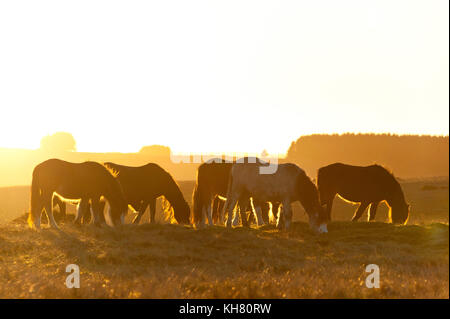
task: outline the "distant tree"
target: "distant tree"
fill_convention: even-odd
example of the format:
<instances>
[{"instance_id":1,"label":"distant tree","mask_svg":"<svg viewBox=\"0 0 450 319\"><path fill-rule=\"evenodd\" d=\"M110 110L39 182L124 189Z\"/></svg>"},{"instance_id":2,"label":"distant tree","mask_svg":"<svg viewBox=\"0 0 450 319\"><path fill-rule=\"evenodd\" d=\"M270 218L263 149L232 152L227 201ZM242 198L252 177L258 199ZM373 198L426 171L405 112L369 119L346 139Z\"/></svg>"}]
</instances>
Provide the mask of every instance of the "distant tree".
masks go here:
<instances>
[{"instance_id":1,"label":"distant tree","mask_svg":"<svg viewBox=\"0 0 450 319\"><path fill-rule=\"evenodd\" d=\"M64 151L76 151L76 142L72 134L67 132L57 132L51 135L47 135L42 138L40 143L40 147L42 150L55 152Z\"/></svg>"},{"instance_id":2,"label":"distant tree","mask_svg":"<svg viewBox=\"0 0 450 319\"><path fill-rule=\"evenodd\" d=\"M149 145L151 146L146 146L142 147L139 153L150 156L157 156L166 157L170 157L171 150L170 149L168 146L158 145Z\"/></svg>"},{"instance_id":3,"label":"distant tree","mask_svg":"<svg viewBox=\"0 0 450 319\"><path fill-rule=\"evenodd\" d=\"M287 153L286 161L296 163L312 175L316 175L318 168L336 162L341 162L354 165L370 165L376 163L383 165L393 171L397 176L408 177L433 176L448 176L449 169L449 136L444 136L379 134L358 134L347 133L343 134L319 134L302 136L291 143Z\"/></svg>"}]
</instances>

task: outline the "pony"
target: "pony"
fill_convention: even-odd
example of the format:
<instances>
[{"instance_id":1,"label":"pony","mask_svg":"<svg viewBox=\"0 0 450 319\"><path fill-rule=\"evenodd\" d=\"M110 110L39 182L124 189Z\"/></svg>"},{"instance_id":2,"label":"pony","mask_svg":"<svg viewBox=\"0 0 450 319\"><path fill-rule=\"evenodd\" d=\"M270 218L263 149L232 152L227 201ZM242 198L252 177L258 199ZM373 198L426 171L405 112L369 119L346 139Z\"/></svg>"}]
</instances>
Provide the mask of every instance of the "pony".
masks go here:
<instances>
[{"instance_id":1,"label":"pony","mask_svg":"<svg viewBox=\"0 0 450 319\"><path fill-rule=\"evenodd\" d=\"M133 167L121 165L109 162L103 164L117 173L117 179L124 191L126 201L133 209L137 211L137 214L133 220L133 223L138 224L148 205L150 212L150 223L154 223L155 219L156 205L156 199L163 195L173 208L175 220L180 224L190 224L190 208L183 196L179 187L171 175L161 167L155 163L151 163L138 167Z\"/></svg>"},{"instance_id":2,"label":"pony","mask_svg":"<svg viewBox=\"0 0 450 319\"><path fill-rule=\"evenodd\" d=\"M354 214L352 221L357 221L362 215L370 204L368 220L371 221L375 219L377 207L383 201L387 203L389 207L389 221L396 224L406 224L409 217L410 206L406 203L402 188L392 173L385 168L379 165L361 166L354 166L341 163L335 163L327 166L323 167L318 170L317 183L322 205L326 205L326 213L329 221L331 218L331 213L334 197L338 195L345 200L352 202L361 203Z\"/></svg>"},{"instance_id":3,"label":"pony","mask_svg":"<svg viewBox=\"0 0 450 319\"><path fill-rule=\"evenodd\" d=\"M219 222L223 222L222 207L222 203L226 196L229 178L231 169L234 163L230 161L226 161L219 158L213 158L202 164L197 168L196 182L194 189L192 198L193 206L193 223L198 227L203 227L207 218L208 224L213 225L214 221ZM244 214L252 207L249 198L242 198L237 204L241 218L243 227L248 227L248 219ZM257 217L258 224L263 224L263 217ZM233 224L236 225L238 220L236 215Z\"/></svg>"},{"instance_id":4,"label":"pony","mask_svg":"<svg viewBox=\"0 0 450 319\"><path fill-rule=\"evenodd\" d=\"M73 163L57 159L49 159L39 164L34 168L32 176L31 195L31 207L28 219L28 223L31 228L39 229L42 210L45 210L50 226L54 228L58 228L54 218L52 210L53 204L53 196L55 193L60 197L71 200L82 200L90 203L92 207L94 220L93 221L95 225L101 225L100 214L100 199L103 198L109 202L111 208L110 213L111 221L114 226L121 224L121 217L126 211L127 207L122 188L109 169L99 163L90 161L81 163Z\"/></svg>"},{"instance_id":5,"label":"pony","mask_svg":"<svg viewBox=\"0 0 450 319\"><path fill-rule=\"evenodd\" d=\"M310 227L315 231L320 233L327 232L326 218L323 210L320 204L318 191L315 185L301 168L294 164L290 163L279 164L275 173L271 174L261 174L260 171L261 166L266 164L256 160L256 163L250 163L234 164L231 170L227 193L227 200L224 207L224 215L228 215L227 223L227 227L231 227L230 213L240 198L252 197L254 201L282 203L283 208L278 215L277 222L277 228L282 229L289 229L292 219L292 212L291 203L299 200L309 217Z\"/></svg>"}]
</instances>

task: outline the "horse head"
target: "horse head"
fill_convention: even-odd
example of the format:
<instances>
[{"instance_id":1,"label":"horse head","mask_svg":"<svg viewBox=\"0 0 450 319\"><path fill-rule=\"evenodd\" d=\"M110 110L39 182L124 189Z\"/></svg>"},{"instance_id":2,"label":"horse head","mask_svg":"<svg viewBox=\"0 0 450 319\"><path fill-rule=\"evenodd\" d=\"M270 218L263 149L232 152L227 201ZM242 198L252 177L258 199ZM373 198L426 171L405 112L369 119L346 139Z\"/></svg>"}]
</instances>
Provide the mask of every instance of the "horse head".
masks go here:
<instances>
[{"instance_id":1,"label":"horse head","mask_svg":"<svg viewBox=\"0 0 450 319\"><path fill-rule=\"evenodd\" d=\"M402 225L406 224L409 218L410 209L410 205L406 203L402 203L397 205L393 205L391 215L392 223L397 224L402 224Z\"/></svg>"},{"instance_id":2,"label":"horse head","mask_svg":"<svg viewBox=\"0 0 450 319\"><path fill-rule=\"evenodd\" d=\"M188 225L191 223L190 216L190 208L188 204L185 200L180 201L176 206L176 208L174 205L174 217L179 224Z\"/></svg>"}]
</instances>

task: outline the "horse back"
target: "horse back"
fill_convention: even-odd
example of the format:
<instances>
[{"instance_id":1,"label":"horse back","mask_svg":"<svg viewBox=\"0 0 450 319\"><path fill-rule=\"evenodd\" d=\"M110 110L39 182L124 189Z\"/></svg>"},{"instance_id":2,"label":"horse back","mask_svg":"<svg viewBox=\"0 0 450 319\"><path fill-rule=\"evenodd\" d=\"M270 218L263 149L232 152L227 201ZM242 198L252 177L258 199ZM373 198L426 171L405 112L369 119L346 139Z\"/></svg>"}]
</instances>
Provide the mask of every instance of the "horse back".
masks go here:
<instances>
[{"instance_id":1,"label":"horse back","mask_svg":"<svg viewBox=\"0 0 450 319\"><path fill-rule=\"evenodd\" d=\"M320 168L318 172L317 182L321 198L333 197L336 193L348 200L356 202L366 201L370 202L384 200L389 192L397 191L398 183L390 172L380 165L360 166L356 166L339 163L336 163Z\"/></svg>"},{"instance_id":2,"label":"horse back","mask_svg":"<svg viewBox=\"0 0 450 319\"><path fill-rule=\"evenodd\" d=\"M97 194L106 187L104 186L112 181L113 177L103 165L95 162L91 162L73 163L57 159L50 159L37 165L33 172L33 178L41 189L51 192L55 191L61 195L70 197L76 194Z\"/></svg>"},{"instance_id":3,"label":"horse back","mask_svg":"<svg viewBox=\"0 0 450 319\"><path fill-rule=\"evenodd\" d=\"M108 162L104 164L113 170L117 174L117 178L122 186L127 198L131 201L134 197L138 200L148 197L158 196L165 191L166 188L171 187L174 182L170 174L157 164L153 163L149 163L145 165L137 167L127 166Z\"/></svg>"}]
</instances>

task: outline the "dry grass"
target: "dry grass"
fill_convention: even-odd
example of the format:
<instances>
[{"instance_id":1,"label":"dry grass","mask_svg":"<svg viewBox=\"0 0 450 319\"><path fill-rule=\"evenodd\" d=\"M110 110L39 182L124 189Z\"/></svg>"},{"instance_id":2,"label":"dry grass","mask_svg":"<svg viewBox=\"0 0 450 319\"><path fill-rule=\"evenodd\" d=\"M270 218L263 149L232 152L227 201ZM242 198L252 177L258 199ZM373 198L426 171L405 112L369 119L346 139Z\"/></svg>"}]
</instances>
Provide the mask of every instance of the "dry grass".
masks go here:
<instances>
[{"instance_id":1,"label":"dry grass","mask_svg":"<svg viewBox=\"0 0 450 319\"><path fill-rule=\"evenodd\" d=\"M334 222L329 227L329 234L318 236L312 234L306 223L296 222L289 232L281 232L268 225L260 229L227 229L217 226L202 230L175 225L126 225L116 230L91 226L75 227L69 223L62 226L63 231L44 229L38 232L27 229L25 224L13 223L0 227L0 297L5 298L449 298L449 229L447 224L433 224L425 226L397 226L381 223ZM81 268L81 289L69 289L65 287L65 267L73 262ZM368 290L364 284L366 276L365 265L373 263L380 265L381 288Z\"/></svg>"},{"instance_id":2,"label":"dry grass","mask_svg":"<svg viewBox=\"0 0 450 319\"><path fill-rule=\"evenodd\" d=\"M449 268L448 179L441 181L428 181L406 182L402 184L407 199L413 206L409 226L395 226L383 223L349 222L355 207L336 199L332 214L336 222L329 224L329 233L317 237L310 232L300 205L294 205L294 224L289 232L280 232L269 226L258 229L227 229L217 226L202 230L174 225L162 224L166 217L158 213L157 218L160 224L127 225L115 230L90 226L76 227L69 222L61 225L63 232L47 229L37 232L27 229L24 218L15 223L9 221L21 215L28 206L29 188L16 188L0 189L0 214L4 221L0 228L0 298L449 298ZM366 277L365 266L372 263L380 265L381 288L369 289L363 285ZM73 263L81 267L81 289L65 288L66 266ZM190 200L193 182L180 182L185 198ZM387 209L381 205L377 221L386 221ZM423 185L434 185L432 190L423 190ZM148 212L142 220L147 223Z\"/></svg>"}]
</instances>

